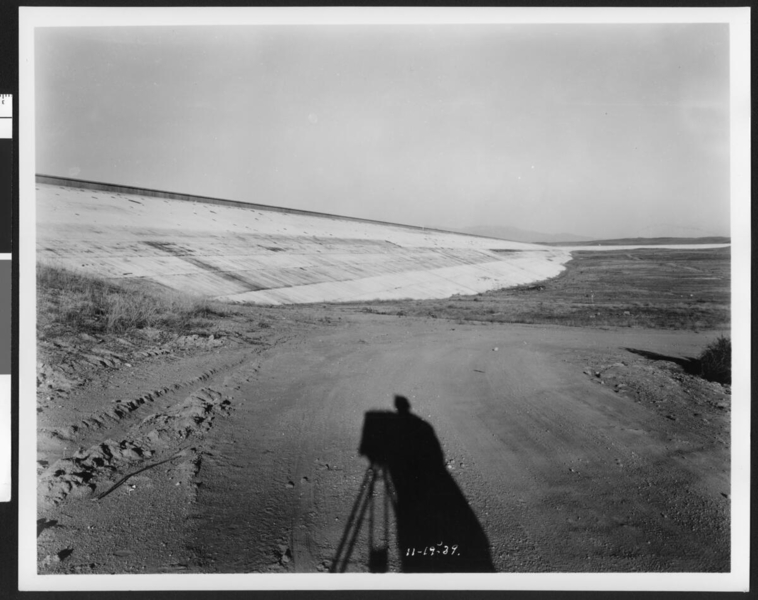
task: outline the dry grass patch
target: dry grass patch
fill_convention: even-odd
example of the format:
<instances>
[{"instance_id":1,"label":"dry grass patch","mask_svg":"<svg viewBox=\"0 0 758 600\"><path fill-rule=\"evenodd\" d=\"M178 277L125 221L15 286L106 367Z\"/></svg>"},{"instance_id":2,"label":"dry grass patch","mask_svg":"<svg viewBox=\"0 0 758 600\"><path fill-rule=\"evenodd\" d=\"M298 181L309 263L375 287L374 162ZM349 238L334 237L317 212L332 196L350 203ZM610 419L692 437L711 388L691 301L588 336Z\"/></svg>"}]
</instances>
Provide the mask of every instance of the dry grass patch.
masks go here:
<instances>
[{"instance_id":1,"label":"dry grass patch","mask_svg":"<svg viewBox=\"0 0 758 600\"><path fill-rule=\"evenodd\" d=\"M124 333L137 329L153 327L177 331L182 331L203 326L206 320L216 316L225 316L230 310L222 304L174 292L147 291L135 283L116 283L89 275L42 264L37 267L38 330L41 335L57 334L71 332Z\"/></svg>"}]
</instances>

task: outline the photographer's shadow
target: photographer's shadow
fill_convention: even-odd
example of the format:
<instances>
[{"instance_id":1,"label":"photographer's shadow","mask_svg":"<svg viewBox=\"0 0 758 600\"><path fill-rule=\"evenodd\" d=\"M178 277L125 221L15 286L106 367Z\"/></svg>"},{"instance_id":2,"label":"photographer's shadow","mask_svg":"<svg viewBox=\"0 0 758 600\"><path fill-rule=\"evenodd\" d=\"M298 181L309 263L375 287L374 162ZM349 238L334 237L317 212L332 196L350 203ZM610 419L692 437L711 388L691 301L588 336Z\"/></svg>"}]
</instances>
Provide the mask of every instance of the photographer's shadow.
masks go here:
<instances>
[{"instance_id":1,"label":"photographer's shadow","mask_svg":"<svg viewBox=\"0 0 758 600\"><path fill-rule=\"evenodd\" d=\"M494 572L487 536L460 489L446 468L442 448L431 425L410 411L410 402L404 396L395 396L396 411L367 411L359 451L371 461L370 469L384 473L387 485L391 487L392 502L396 517L398 549L402 570L408 572Z\"/></svg>"}]
</instances>

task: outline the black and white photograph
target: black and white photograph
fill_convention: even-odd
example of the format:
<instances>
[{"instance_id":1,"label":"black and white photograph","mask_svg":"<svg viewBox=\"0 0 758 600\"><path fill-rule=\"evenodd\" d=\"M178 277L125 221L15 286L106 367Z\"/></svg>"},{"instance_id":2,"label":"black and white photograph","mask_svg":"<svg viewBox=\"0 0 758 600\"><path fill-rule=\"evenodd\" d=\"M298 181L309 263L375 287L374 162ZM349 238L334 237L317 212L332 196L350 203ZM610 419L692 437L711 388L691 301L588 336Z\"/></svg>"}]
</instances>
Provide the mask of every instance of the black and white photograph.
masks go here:
<instances>
[{"instance_id":1,"label":"black and white photograph","mask_svg":"<svg viewBox=\"0 0 758 600\"><path fill-rule=\"evenodd\" d=\"M20 177L20 583L28 590L169 589L501 589L744 590L748 581L749 431L749 9L129 9L21 8L20 17L21 172Z\"/></svg>"}]
</instances>

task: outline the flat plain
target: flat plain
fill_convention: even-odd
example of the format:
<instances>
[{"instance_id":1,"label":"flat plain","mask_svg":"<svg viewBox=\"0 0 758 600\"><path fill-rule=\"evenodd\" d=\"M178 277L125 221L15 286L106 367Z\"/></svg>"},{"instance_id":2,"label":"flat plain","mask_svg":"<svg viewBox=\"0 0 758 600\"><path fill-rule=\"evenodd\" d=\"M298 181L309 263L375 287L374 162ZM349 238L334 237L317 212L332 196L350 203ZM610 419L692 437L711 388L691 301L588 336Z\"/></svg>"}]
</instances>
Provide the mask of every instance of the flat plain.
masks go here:
<instances>
[{"instance_id":1,"label":"flat plain","mask_svg":"<svg viewBox=\"0 0 758 600\"><path fill-rule=\"evenodd\" d=\"M365 309L389 313L450 318L466 321L548 324L583 326L641 327L688 330L711 329L728 329L730 325L730 248L686 249L641 248L631 250L575 251L569 268L556 277L536 283L467 296L458 296L442 300L417 302L411 301L375 303Z\"/></svg>"}]
</instances>

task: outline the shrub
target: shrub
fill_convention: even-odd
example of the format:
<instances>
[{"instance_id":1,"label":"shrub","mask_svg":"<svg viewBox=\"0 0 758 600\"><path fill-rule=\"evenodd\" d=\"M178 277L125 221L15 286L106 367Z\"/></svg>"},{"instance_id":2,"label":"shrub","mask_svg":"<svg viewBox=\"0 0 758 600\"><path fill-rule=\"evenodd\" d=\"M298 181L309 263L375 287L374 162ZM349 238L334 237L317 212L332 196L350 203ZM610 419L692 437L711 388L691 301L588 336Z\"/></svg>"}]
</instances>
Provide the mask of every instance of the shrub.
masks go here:
<instances>
[{"instance_id":1,"label":"shrub","mask_svg":"<svg viewBox=\"0 0 758 600\"><path fill-rule=\"evenodd\" d=\"M698 358L700 368L701 376L708 380L717 382L723 384L731 384L731 339L722 335L704 349Z\"/></svg>"}]
</instances>

